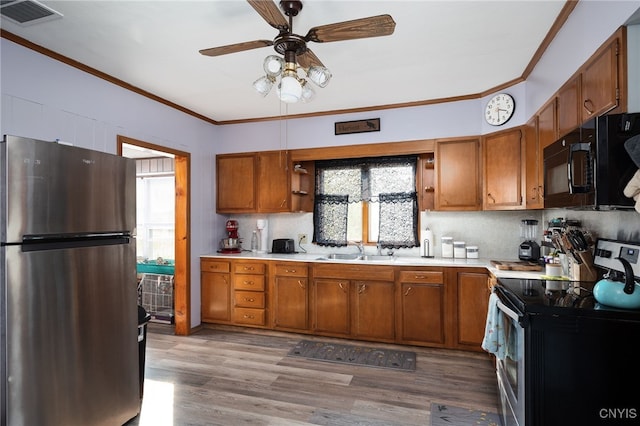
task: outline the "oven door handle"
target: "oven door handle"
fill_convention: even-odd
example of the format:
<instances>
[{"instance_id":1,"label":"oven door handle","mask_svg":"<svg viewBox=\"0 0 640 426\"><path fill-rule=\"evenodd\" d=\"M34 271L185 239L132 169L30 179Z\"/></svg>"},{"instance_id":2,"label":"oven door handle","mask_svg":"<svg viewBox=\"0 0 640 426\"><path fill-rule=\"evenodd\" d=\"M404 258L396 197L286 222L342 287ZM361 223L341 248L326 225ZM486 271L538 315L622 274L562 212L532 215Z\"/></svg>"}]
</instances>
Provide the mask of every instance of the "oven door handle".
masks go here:
<instances>
[{"instance_id":1,"label":"oven door handle","mask_svg":"<svg viewBox=\"0 0 640 426\"><path fill-rule=\"evenodd\" d=\"M498 300L497 303L497 307L508 316L512 319L517 322L519 322L520 318L518 314L512 310L502 303L502 301Z\"/></svg>"}]
</instances>

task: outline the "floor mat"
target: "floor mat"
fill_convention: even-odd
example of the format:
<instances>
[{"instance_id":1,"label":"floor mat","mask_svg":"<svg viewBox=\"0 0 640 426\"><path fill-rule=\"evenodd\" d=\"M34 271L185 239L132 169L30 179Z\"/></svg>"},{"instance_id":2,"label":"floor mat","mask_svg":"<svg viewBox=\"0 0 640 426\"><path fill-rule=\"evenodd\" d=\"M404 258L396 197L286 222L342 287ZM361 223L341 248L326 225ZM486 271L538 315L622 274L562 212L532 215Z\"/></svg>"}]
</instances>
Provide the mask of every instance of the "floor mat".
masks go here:
<instances>
[{"instance_id":1,"label":"floor mat","mask_svg":"<svg viewBox=\"0 0 640 426\"><path fill-rule=\"evenodd\" d=\"M477 425L488 426L501 426L500 416L496 413L478 410L474 410L442 404L432 403L431 408L431 426L473 426Z\"/></svg>"},{"instance_id":2,"label":"floor mat","mask_svg":"<svg viewBox=\"0 0 640 426\"><path fill-rule=\"evenodd\" d=\"M325 342L302 340L288 353L288 356L305 358L324 361L367 366L405 370L415 370L416 362L416 354L413 352L352 345L338 344Z\"/></svg>"}]
</instances>

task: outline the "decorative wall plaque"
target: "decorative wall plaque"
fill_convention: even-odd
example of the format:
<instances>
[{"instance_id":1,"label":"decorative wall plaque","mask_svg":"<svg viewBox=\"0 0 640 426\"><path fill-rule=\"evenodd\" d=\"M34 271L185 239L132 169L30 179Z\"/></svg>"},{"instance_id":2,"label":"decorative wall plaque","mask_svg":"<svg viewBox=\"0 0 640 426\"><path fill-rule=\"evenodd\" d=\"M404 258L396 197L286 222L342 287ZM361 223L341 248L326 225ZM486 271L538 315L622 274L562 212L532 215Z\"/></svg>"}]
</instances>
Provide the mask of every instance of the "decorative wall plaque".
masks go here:
<instances>
[{"instance_id":1,"label":"decorative wall plaque","mask_svg":"<svg viewBox=\"0 0 640 426\"><path fill-rule=\"evenodd\" d=\"M347 134L369 132L380 131L380 121L379 117L374 119L370 119L353 121L341 122L335 122L335 135L342 135Z\"/></svg>"}]
</instances>

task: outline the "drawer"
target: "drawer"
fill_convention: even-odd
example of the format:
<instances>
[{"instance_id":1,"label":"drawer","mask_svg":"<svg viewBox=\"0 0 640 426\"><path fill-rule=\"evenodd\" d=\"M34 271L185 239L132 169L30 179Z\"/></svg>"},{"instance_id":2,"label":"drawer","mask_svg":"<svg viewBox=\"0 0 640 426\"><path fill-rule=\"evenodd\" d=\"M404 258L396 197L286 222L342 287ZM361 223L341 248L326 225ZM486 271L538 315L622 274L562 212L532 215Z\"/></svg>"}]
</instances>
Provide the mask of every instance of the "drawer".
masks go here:
<instances>
[{"instance_id":1,"label":"drawer","mask_svg":"<svg viewBox=\"0 0 640 426\"><path fill-rule=\"evenodd\" d=\"M444 283L442 271L421 271L417 270L415 271L401 271L399 276L400 278L400 282L421 283Z\"/></svg>"},{"instance_id":2,"label":"drawer","mask_svg":"<svg viewBox=\"0 0 640 426\"><path fill-rule=\"evenodd\" d=\"M305 264L297 263L293 263L289 264L277 264L275 267L275 276L285 276L304 277L308 277L308 269Z\"/></svg>"},{"instance_id":3,"label":"drawer","mask_svg":"<svg viewBox=\"0 0 640 426\"><path fill-rule=\"evenodd\" d=\"M233 276L234 284L234 289L238 290L243 290L264 291L265 287L265 275L251 275L239 274Z\"/></svg>"},{"instance_id":4,"label":"drawer","mask_svg":"<svg viewBox=\"0 0 640 426\"><path fill-rule=\"evenodd\" d=\"M234 273L239 274L265 274L266 270L266 264L264 263L250 262L252 263L244 263L234 262L233 269Z\"/></svg>"},{"instance_id":5,"label":"drawer","mask_svg":"<svg viewBox=\"0 0 640 426\"><path fill-rule=\"evenodd\" d=\"M257 325L265 325L265 309L240 308L234 308L234 323L238 324Z\"/></svg>"},{"instance_id":6,"label":"drawer","mask_svg":"<svg viewBox=\"0 0 640 426\"><path fill-rule=\"evenodd\" d=\"M234 291L235 302L235 306L239 307L256 308L265 308L265 295L263 292L241 291Z\"/></svg>"},{"instance_id":7,"label":"drawer","mask_svg":"<svg viewBox=\"0 0 640 426\"><path fill-rule=\"evenodd\" d=\"M213 260L205 259L201 259L201 272L211 272L228 273L230 270L230 266L229 262Z\"/></svg>"}]
</instances>

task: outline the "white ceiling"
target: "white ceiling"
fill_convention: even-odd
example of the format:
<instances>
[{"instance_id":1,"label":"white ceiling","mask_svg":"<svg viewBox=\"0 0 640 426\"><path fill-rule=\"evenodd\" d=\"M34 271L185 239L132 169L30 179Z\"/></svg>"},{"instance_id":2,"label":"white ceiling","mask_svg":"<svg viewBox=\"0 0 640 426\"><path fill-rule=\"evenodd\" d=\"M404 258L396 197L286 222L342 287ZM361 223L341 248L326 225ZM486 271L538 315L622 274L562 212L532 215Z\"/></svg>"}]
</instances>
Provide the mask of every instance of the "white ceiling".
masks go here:
<instances>
[{"instance_id":1,"label":"white ceiling","mask_svg":"<svg viewBox=\"0 0 640 426\"><path fill-rule=\"evenodd\" d=\"M173 1L41 1L62 14L64 18L22 27L4 18L1 22L3 29L28 40L218 122L354 109L479 94L520 77L529 63L565 4L562 0L503 1L315 0L303 0L303 9L293 22L294 32L304 36L311 27L382 14L390 14L397 24L392 36L326 43L307 43L315 54L334 74L328 88L316 88L317 96L312 103L287 105L279 102L274 91L263 99L252 89L252 82L263 74L262 59L275 52L271 46L217 57L199 55L199 49L262 39L273 40L277 34L245 0Z\"/></svg>"}]
</instances>

